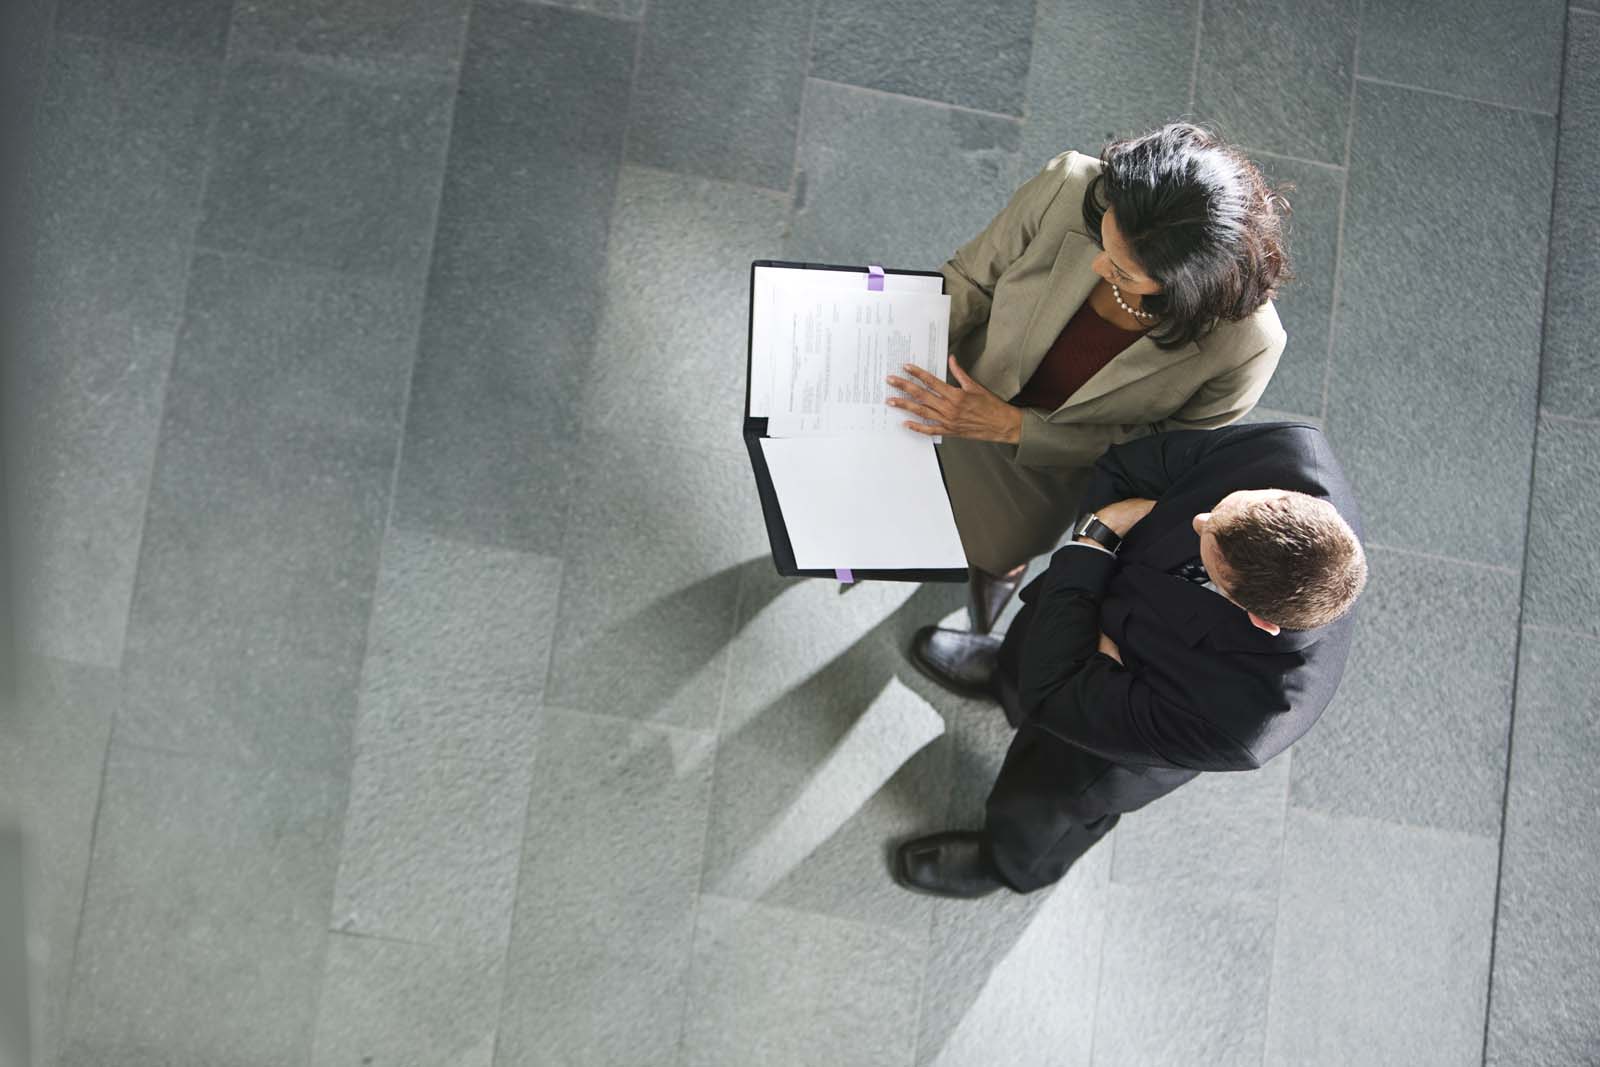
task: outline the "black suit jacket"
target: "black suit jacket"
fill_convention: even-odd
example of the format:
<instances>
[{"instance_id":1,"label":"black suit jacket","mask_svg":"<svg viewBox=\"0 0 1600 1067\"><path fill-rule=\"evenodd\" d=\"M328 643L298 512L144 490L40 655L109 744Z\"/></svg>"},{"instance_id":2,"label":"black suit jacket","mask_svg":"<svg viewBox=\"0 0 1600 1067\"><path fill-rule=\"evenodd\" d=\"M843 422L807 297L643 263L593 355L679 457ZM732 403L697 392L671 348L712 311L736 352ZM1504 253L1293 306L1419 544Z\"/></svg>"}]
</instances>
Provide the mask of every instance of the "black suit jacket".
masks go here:
<instances>
[{"instance_id":1,"label":"black suit jacket","mask_svg":"<svg viewBox=\"0 0 1600 1067\"><path fill-rule=\"evenodd\" d=\"M1046 572L1020 593L1030 617L1017 657L1015 711L1030 725L1116 764L1198 771L1241 770L1257 768L1305 734L1331 701L1348 656L1356 611L1318 629L1269 634L1253 626L1244 611L1208 589L1166 572L1199 552L1191 520L1237 489L1281 488L1328 499L1360 536L1360 517L1349 486L1322 433L1305 423L1272 423L1152 435L1112 448L1096 463L1083 499L1084 512L1131 496L1159 501L1125 538L1116 557L1082 545L1059 548ZM1096 651L1101 629L1117 643L1123 664Z\"/></svg>"}]
</instances>

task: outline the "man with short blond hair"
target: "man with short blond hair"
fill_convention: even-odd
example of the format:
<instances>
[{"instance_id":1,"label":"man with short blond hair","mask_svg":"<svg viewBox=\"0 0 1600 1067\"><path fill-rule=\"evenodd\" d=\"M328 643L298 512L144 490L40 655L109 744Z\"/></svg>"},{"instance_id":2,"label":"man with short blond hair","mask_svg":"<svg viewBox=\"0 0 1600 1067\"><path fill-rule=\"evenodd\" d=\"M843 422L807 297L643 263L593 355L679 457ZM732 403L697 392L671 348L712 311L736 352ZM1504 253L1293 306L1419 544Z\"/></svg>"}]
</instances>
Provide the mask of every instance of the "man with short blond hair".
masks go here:
<instances>
[{"instance_id":1,"label":"man with short blond hair","mask_svg":"<svg viewBox=\"0 0 1600 1067\"><path fill-rule=\"evenodd\" d=\"M1366 578L1365 555L1351 527L1330 502L1304 493L1275 490L1237 491L1218 503L1202 526L1214 539L1218 569L1223 572L1231 599L1286 629L1305 630L1323 626L1342 615L1359 594Z\"/></svg>"},{"instance_id":2,"label":"man with short blond hair","mask_svg":"<svg viewBox=\"0 0 1600 1067\"><path fill-rule=\"evenodd\" d=\"M1002 642L941 645L940 631L926 627L913 642L912 659L925 673L954 690L986 692L1000 701L1017 732L988 802L984 831L947 831L905 843L896 852L894 877L908 888L944 896L975 898L1003 887L1026 893L1054 882L1121 818L1206 771L1251 770L1279 754L1309 729L1333 697L1349 651L1356 602L1368 578L1355 500L1323 434L1307 424L1275 423L1153 435L1111 448L1096 464L1084 497L1079 536L1056 552L1047 571L1020 594L1024 605Z\"/></svg>"}]
</instances>

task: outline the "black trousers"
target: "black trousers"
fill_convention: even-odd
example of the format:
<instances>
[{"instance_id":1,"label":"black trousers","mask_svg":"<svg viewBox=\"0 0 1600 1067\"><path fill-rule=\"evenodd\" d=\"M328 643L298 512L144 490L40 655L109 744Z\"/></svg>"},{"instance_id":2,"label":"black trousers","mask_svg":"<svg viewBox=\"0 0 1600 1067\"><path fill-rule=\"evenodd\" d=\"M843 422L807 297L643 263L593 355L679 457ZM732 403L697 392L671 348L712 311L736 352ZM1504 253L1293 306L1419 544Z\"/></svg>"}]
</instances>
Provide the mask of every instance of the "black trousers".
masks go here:
<instances>
[{"instance_id":1,"label":"black trousers","mask_svg":"<svg viewBox=\"0 0 1600 1067\"><path fill-rule=\"evenodd\" d=\"M985 830L991 860L1005 882L1018 892L1031 892L1060 880L1075 861L1115 827L1121 814L1132 812L1198 776L1197 770L1117 764L1069 744L1022 719L1017 698L1018 661L1022 642L1035 613L1032 605L1024 605L1007 633L999 654L998 679L1004 710L1017 732L987 802Z\"/></svg>"}]
</instances>

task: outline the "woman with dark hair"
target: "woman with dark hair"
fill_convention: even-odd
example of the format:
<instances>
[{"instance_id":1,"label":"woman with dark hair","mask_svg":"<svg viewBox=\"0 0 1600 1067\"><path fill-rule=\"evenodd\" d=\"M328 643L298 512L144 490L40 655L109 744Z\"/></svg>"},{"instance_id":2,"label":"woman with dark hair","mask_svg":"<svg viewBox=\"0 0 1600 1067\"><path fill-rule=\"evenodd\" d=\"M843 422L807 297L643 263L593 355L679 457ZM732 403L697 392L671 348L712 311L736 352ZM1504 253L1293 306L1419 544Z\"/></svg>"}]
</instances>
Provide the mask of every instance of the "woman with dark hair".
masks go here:
<instances>
[{"instance_id":1,"label":"woman with dark hair","mask_svg":"<svg viewBox=\"0 0 1600 1067\"><path fill-rule=\"evenodd\" d=\"M1029 559L1052 550L1076 518L1076 505L1089 467L1109 446L1153 432L1222 427L1251 411L1272 376L1286 339L1270 298L1288 274L1280 224L1288 206L1247 158L1195 125L1175 122L1143 137L1113 142L1097 160L1069 150L1021 187L991 224L942 267L951 301L949 381L912 368L888 380L901 394L888 401L911 417L908 427L943 438L940 452L957 524L970 565L969 632L925 627L914 640L912 658L942 681L981 694L1000 640L989 631L1018 584Z\"/></svg>"}]
</instances>

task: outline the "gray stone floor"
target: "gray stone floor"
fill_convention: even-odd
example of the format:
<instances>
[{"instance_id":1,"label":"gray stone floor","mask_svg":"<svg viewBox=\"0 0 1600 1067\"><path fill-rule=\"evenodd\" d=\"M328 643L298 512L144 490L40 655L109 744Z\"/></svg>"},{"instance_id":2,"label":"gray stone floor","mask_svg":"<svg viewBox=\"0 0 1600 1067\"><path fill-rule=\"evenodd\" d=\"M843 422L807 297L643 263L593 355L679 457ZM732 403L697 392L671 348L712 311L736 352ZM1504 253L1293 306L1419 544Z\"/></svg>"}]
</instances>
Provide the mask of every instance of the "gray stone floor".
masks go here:
<instances>
[{"instance_id":1,"label":"gray stone floor","mask_svg":"<svg viewBox=\"0 0 1600 1067\"><path fill-rule=\"evenodd\" d=\"M710 1064L1591 1064L1600 1062L1600 695L1600 15L1551 0L920 0L57 0L42 64L33 296L9 395L21 405L14 478L24 560L25 700L7 722L7 797L34 844L37 1061L61 1065ZM902 893L886 879L886 842L975 818L1008 736L996 710L931 691L900 658L909 631L958 608L957 589L783 581L773 576L740 436L748 261L768 256L937 267L1051 154L1187 114L1213 123L1295 188L1288 352L1262 408L1323 421L1358 484L1375 575L1343 692L1305 741L1258 774L1208 776L1125 822L1051 893L949 904Z\"/></svg>"}]
</instances>

